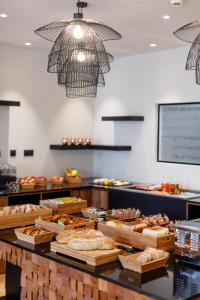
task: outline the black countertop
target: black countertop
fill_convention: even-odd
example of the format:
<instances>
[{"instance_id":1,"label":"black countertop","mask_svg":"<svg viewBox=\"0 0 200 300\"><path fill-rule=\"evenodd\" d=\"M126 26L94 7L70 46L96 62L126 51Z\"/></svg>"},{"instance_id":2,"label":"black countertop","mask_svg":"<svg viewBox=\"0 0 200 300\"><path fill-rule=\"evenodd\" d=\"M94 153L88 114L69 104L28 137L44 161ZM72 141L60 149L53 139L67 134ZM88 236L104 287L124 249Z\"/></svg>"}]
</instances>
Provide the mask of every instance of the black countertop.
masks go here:
<instances>
[{"instance_id":1,"label":"black countertop","mask_svg":"<svg viewBox=\"0 0 200 300\"><path fill-rule=\"evenodd\" d=\"M172 256L167 269L163 268L158 269L141 275L141 274L131 271L122 268L119 262L111 263L96 267L89 266L77 260L60 255L50 251L49 243L35 246L31 244L17 240L13 230L0 230L0 240L15 246L29 251L57 262L97 277L140 293L148 295L156 299L165 300L184 300L194 295L200 294L200 268L195 267L185 264L181 261L174 263Z\"/></svg>"},{"instance_id":2,"label":"black countertop","mask_svg":"<svg viewBox=\"0 0 200 300\"><path fill-rule=\"evenodd\" d=\"M72 184L64 182L63 184L59 186L57 185L53 185L49 183L44 187L36 187L33 189L24 189L18 188L18 190L14 192L9 190L0 190L0 196L11 196L23 194L44 193L46 192L61 191L73 189L86 189L95 188L107 190L118 190L126 192L130 192L134 193L145 194L153 195L158 197L171 198L185 200L189 201L196 198L200 200L200 191L192 191L187 193L183 193L179 195L163 194L155 192L147 191L140 190L131 188L132 183L128 186L115 187L113 186L103 186L92 183L94 178L84 178L86 179L82 179L81 183L76 184Z\"/></svg>"}]
</instances>

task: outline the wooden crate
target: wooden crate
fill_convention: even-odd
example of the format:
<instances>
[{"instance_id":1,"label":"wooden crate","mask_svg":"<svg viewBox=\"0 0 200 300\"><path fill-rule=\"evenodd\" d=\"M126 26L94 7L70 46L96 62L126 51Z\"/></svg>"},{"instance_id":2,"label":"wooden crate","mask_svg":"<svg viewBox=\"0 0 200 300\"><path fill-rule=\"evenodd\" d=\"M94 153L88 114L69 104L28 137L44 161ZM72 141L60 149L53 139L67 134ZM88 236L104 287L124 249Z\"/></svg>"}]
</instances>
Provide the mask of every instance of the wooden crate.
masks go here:
<instances>
[{"instance_id":1,"label":"wooden crate","mask_svg":"<svg viewBox=\"0 0 200 300\"><path fill-rule=\"evenodd\" d=\"M124 229L120 228L116 228L108 225L104 222L100 222L102 223L98 223L98 230L100 230L103 234L112 238L118 243L127 245L143 250L147 247L151 247L164 250L167 251L173 250L175 246L175 237L174 233L169 233L168 235L156 238L148 237L150 236L145 236L138 232L131 231Z\"/></svg>"},{"instance_id":2,"label":"wooden crate","mask_svg":"<svg viewBox=\"0 0 200 300\"><path fill-rule=\"evenodd\" d=\"M50 221L51 218L49 217L43 217L45 218L40 218L35 220L35 226L39 228L41 228L57 233L61 233L66 230L68 230L80 228L90 228L94 229L95 224L94 221L80 218L74 218L82 221L78 224L74 225L69 225L63 226L56 223Z\"/></svg>"},{"instance_id":3,"label":"wooden crate","mask_svg":"<svg viewBox=\"0 0 200 300\"><path fill-rule=\"evenodd\" d=\"M118 255L123 251L121 250L116 248L111 250L103 250L83 251L78 251L71 248L67 245L65 244L61 244L57 242L51 242L51 251L64 254L71 257L78 259L85 262L90 265L95 266L101 265L106 263L111 262L118 260Z\"/></svg>"},{"instance_id":4,"label":"wooden crate","mask_svg":"<svg viewBox=\"0 0 200 300\"><path fill-rule=\"evenodd\" d=\"M24 234L24 231L25 229L35 227L33 226L31 226L29 227L16 228L15 230L15 233L18 239L32 244L40 244L50 242L53 238L55 234L54 232L48 232L41 234L34 236L36 237L26 234Z\"/></svg>"},{"instance_id":5,"label":"wooden crate","mask_svg":"<svg viewBox=\"0 0 200 300\"><path fill-rule=\"evenodd\" d=\"M0 229L5 229L18 227L23 226L31 225L35 223L35 219L39 217L47 217L52 215L52 209L44 207L40 207L37 211L33 211L29 213L25 213L13 215L4 216L0 216ZM10 207L14 207L16 206L12 206Z\"/></svg>"},{"instance_id":6,"label":"wooden crate","mask_svg":"<svg viewBox=\"0 0 200 300\"><path fill-rule=\"evenodd\" d=\"M22 190L27 190L34 189L35 188L35 184L21 184L20 182L20 186Z\"/></svg>"},{"instance_id":7,"label":"wooden crate","mask_svg":"<svg viewBox=\"0 0 200 300\"><path fill-rule=\"evenodd\" d=\"M169 256L170 255L166 252L164 252L164 257L157 260L152 261L144 264L142 265L137 262L137 259L140 254L141 256L141 252L137 253L129 255L119 255L119 259L122 265L125 269L127 269L140 273L150 272L149 271L163 267L165 267Z\"/></svg>"},{"instance_id":8,"label":"wooden crate","mask_svg":"<svg viewBox=\"0 0 200 300\"><path fill-rule=\"evenodd\" d=\"M54 216L56 214L71 214L80 213L82 209L87 208L87 200L83 200L81 199L80 201L76 201L71 203L66 203L62 204L52 207Z\"/></svg>"},{"instance_id":9,"label":"wooden crate","mask_svg":"<svg viewBox=\"0 0 200 300\"><path fill-rule=\"evenodd\" d=\"M43 187L47 186L47 179L45 178L36 178L35 181L35 185L38 187Z\"/></svg>"}]
</instances>

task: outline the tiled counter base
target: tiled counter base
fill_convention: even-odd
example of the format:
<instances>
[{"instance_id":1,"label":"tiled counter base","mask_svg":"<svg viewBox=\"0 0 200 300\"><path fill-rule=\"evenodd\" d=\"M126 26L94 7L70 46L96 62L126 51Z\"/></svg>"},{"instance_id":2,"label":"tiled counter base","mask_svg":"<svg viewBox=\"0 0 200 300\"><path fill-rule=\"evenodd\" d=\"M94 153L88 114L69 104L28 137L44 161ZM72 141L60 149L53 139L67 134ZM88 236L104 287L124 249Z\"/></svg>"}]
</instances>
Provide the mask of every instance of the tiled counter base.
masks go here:
<instances>
[{"instance_id":1,"label":"tiled counter base","mask_svg":"<svg viewBox=\"0 0 200 300\"><path fill-rule=\"evenodd\" d=\"M11 264L21 268L21 291L19 299L24 300L104 300L149 300L154 299L149 297L116 285L109 282L72 268L61 264L25 250L3 242L0 242L0 257ZM6 278L11 283L16 279L14 278Z\"/></svg>"}]
</instances>

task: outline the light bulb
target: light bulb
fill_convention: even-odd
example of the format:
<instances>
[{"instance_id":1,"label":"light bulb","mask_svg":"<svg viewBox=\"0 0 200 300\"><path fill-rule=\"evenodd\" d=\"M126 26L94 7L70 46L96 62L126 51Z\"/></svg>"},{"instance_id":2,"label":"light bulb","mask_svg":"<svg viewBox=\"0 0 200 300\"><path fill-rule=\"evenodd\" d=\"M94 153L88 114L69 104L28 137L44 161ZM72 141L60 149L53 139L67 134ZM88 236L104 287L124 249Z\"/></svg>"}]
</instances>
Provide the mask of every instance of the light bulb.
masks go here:
<instances>
[{"instance_id":1,"label":"light bulb","mask_svg":"<svg viewBox=\"0 0 200 300\"><path fill-rule=\"evenodd\" d=\"M80 62L84 62L86 58L85 54L81 51L80 51L77 56L77 60Z\"/></svg>"},{"instance_id":2,"label":"light bulb","mask_svg":"<svg viewBox=\"0 0 200 300\"><path fill-rule=\"evenodd\" d=\"M73 36L77 39L81 39L83 36L83 31L80 25L76 25L74 30L73 31Z\"/></svg>"}]
</instances>

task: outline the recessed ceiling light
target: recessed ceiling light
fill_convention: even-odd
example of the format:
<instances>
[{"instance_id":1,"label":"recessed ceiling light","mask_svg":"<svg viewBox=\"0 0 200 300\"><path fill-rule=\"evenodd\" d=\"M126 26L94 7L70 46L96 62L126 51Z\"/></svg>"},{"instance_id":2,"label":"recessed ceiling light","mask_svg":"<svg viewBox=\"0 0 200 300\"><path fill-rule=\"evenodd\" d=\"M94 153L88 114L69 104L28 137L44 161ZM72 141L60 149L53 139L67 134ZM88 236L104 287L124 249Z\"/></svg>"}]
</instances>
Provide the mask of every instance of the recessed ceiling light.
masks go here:
<instances>
[{"instance_id":1,"label":"recessed ceiling light","mask_svg":"<svg viewBox=\"0 0 200 300\"><path fill-rule=\"evenodd\" d=\"M33 44L29 42L26 42L25 45L27 46L31 46Z\"/></svg>"},{"instance_id":2,"label":"recessed ceiling light","mask_svg":"<svg viewBox=\"0 0 200 300\"><path fill-rule=\"evenodd\" d=\"M154 43L152 43L151 42L150 47L156 47L158 45Z\"/></svg>"},{"instance_id":3,"label":"recessed ceiling light","mask_svg":"<svg viewBox=\"0 0 200 300\"><path fill-rule=\"evenodd\" d=\"M165 20L169 20L170 18L170 16L168 15L163 15L162 19L163 18Z\"/></svg>"},{"instance_id":4,"label":"recessed ceiling light","mask_svg":"<svg viewBox=\"0 0 200 300\"><path fill-rule=\"evenodd\" d=\"M7 14L3 13L1 13L0 16L2 18L7 18Z\"/></svg>"}]
</instances>

